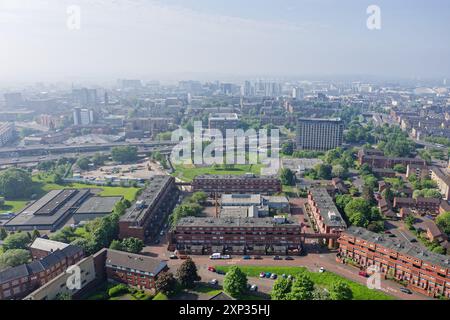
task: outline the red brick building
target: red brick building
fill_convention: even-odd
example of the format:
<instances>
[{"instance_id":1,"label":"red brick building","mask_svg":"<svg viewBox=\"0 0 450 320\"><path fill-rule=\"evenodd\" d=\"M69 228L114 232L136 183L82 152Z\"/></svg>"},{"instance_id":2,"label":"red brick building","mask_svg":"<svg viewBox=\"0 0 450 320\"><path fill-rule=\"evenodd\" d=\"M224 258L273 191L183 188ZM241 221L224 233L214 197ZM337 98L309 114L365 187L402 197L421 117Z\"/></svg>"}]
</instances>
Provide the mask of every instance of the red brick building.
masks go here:
<instances>
[{"instance_id":1,"label":"red brick building","mask_svg":"<svg viewBox=\"0 0 450 320\"><path fill-rule=\"evenodd\" d=\"M139 254L135 254L109 249L103 249L95 255L98 257L102 257L104 262L104 268L107 279L126 284L140 289L155 290L155 280L161 272L169 270L168 269L167 263L161 260Z\"/></svg>"},{"instance_id":2,"label":"red brick building","mask_svg":"<svg viewBox=\"0 0 450 320\"><path fill-rule=\"evenodd\" d=\"M444 296L450 299L450 257L433 253L425 250L418 246L393 238L371 232L365 229L352 226L344 232L343 232L338 240L339 246L338 260L343 261L349 259L363 268L376 265L383 274L391 276L400 281L405 281L412 290L431 296Z\"/></svg>"},{"instance_id":3,"label":"red brick building","mask_svg":"<svg viewBox=\"0 0 450 320\"><path fill-rule=\"evenodd\" d=\"M441 203L442 199L433 198L417 197L417 199L411 198L394 197L393 207L399 210L403 208L407 208L416 210L419 214L439 214Z\"/></svg>"},{"instance_id":4,"label":"red brick building","mask_svg":"<svg viewBox=\"0 0 450 320\"><path fill-rule=\"evenodd\" d=\"M57 250L42 258L29 263L4 270L0 272L0 300L5 299L19 299L24 297L33 291L54 278L58 275L66 271L68 267L76 263L84 257L83 250L79 247L70 245L60 250Z\"/></svg>"},{"instance_id":5,"label":"red brick building","mask_svg":"<svg viewBox=\"0 0 450 320\"><path fill-rule=\"evenodd\" d=\"M201 191L208 193L251 193L270 194L282 192L282 187L280 179L278 177L266 176L256 176L252 174L248 174L244 175L204 175L195 177L192 183L193 190L194 192Z\"/></svg>"},{"instance_id":6,"label":"red brick building","mask_svg":"<svg viewBox=\"0 0 450 320\"><path fill-rule=\"evenodd\" d=\"M358 152L358 160L360 165L367 164L371 167L380 169L391 168L398 164L404 165L406 167L409 165L426 165L425 161L419 158L412 158L392 157L388 157L384 156L383 151L373 149L369 150L365 150L363 149Z\"/></svg>"},{"instance_id":7,"label":"red brick building","mask_svg":"<svg viewBox=\"0 0 450 320\"><path fill-rule=\"evenodd\" d=\"M323 234L338 234L346 229L347 226L340 213L336 207L332 198L325 188L311 188L308 192L308 203L312 217L314 221L317 231ZM335 245L334 240L330 239L329 247L333 247Z\"/></svg>"},{"instance_id":8,"label":"red brick building","mask_svg":"<svg viewBox=\"0 0 450 320\"><path fill-rule=\"evenodd\" d=\"M175 228L170 235L170 239L169 250L173 251L176 250L190 254L232 253L239 254L268 254L272 252L282 255L285 254L298 254L301 250L302 242L301 225L288 220L282 219L283 221L272 218L201 218L187 217L180 220Z\"/></svg>"},{"instance_id":9,"label":"red brick building","mask_svg":"<svg viewBox=\"0 0 450 320\"><path fill-rule=\"evenodd\" d=\"M141 194L136 202L126 212L119 222L119 238L135 237L144 241L149 238L154 237L161 226L166 217L171 211L178 200L179 192L175 184L175 179L170 176L154 176L149 179L147 188Z\"/></svg>"}]
</instances>

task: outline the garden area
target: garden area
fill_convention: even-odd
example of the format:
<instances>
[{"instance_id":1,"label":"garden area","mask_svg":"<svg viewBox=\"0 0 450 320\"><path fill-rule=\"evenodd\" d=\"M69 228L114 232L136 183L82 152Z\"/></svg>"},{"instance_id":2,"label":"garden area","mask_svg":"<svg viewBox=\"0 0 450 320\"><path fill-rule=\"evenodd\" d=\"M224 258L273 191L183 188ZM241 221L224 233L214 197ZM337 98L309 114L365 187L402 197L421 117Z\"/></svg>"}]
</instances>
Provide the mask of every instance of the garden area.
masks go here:
<instances>
[{"instance_id":1,"label":"garden area","mask_svg":"<svg viewBox=\"0 0 450 320\"><path fill-rule=\"evenodd\" d=\"M308 276L317 287L323 288L329 290L333 283L338 282L346 284L351 290L353 295L352 300L392 300L394 298L380 291L370 289L365 286L342 277L330 272L318 273L320 272L312 272L303 267L275 267L253 266L241 266L239 267L248 277L259 277L260 272L271 272L280 275L282 274L291 275L295 278L302 274ZM226 272L231 268L227 266L217 266L216 270Z\"/></svg>"},{"instance_id":2,"label":"garden area","mask_svg":"<svg viewBox=\"0 0 450 320\"><path fill-rule=\"evenodd\" d=\"M259 164L250 164L246 165L221 165L203 166L199 167L194 165L174 165L175 171L171 174L175 177L183 181L189 182L193 180L196 176L209 174L210 175L242 175L248 173L252 173L256 175L260 175L263 165Z\"/></svg>"}]
</instances>

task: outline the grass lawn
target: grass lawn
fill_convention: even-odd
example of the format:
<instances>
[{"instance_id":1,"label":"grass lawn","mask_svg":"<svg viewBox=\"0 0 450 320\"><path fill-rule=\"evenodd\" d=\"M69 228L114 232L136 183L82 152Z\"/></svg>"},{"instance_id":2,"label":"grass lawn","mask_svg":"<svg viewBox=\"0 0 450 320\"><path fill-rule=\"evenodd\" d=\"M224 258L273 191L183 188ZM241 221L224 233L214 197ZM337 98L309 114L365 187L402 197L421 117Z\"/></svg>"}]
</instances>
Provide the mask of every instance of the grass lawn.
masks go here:
<instances>
[{"instance_id":1,"label":"grass lawn","mask_svg":"<svg viewBox=\"0 0 450 320\"><path fill-rule=\"evenodd\" d=\"M212 296L214 296L222 292L222 289L217 288L213 288L205 284L198 284L195 288L190 291L192 291L198 293L206 294Z\"/></svg>"},{"instance_id":2,"label":"grass lawn","mask_svg":"<svg viewBox=\"0 0 450 320\"><path fill-rule=\"evenodd\" d=\"M0 206L0 214L3 213L11 211L12 212L18 212L25 207L28 201L26 200L6 200L3 206Z\"/></svg>"},{"instance_id":3,"label":"grass lawn","mask_svg":"<svg viewBox=\"0 0 450 320\"><path fill-rule=\"evenodd\" d=\"M57 190L65 188L73 188L78 189L87 188L98 189L102 189L100 196L122 196L126 199L130 201L134 201L140 188L130 187L101 186L91 185L78 183L62 184L57 184L40 179L34 175L33 180L36 185L36 194L41 196L47 192L53 190Z\"/></svg>"},{"instance_id":4,"label":"grass lawn","mask_svg":"<svg viewBox=\"0 0 450 320\"><path fill-rule=\"evenodd\" d=\"M156 294L153 298L153 300L169 300L169 297L168 299L167 295L164 294L160 292L161 293Z\"/></svg>"},{"instance_id":5,"label":"grass lawn","mask_svg":"<svg viewBox=\"0 0 450 320\"><path fill-rule=\"evenodd\" d=\"M316 285L321 287L328 288L335 281L339 280L348 284L352 291L354 300L393 300L395 298L377 290L372 290L361 284L352 281L333 273L329 272L320 273L318 272L312 272L303 267L275 267L253 266L239 266L240 269L250 277L259 277L260 272L271 272L279 275L284 274L289 274L295 277L296 275L303 274L307 274ZM227 271L229 267L227 266L216 266L217 270Z\"/></svg>"},{"instance_id":6,"label":"grass lawn","mask_svg":"<svg viewBox=\"0 0 450 320\"><path fill-rule=\"evenodd\" d=\"M247 173L253 173L260 176L262 166L264 165L258 164L252 165L235 165L233 169L215 168L213 166L205 167L196 167L192 165L181 165L175 166L175 171L172 175L184 181L192 181L195 176L208 174L213 175L241 175Z\"/></svg>"}]
</instances>

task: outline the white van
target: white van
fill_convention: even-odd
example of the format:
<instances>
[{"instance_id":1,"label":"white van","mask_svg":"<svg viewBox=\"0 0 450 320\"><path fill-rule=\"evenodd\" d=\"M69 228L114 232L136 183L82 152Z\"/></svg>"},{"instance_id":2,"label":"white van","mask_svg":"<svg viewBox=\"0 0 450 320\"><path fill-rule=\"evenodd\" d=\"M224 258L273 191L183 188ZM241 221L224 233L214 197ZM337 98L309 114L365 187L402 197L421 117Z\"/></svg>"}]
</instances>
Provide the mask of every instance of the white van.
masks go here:
<instances>
[{"instance_id":1,"label":"white van","mask_svg":"<svg viewBox=\"0 0 450 320\"><path fill-rule=\"evenodd\" d=\"M213 253L210 257L210 259L214 260L221 259L221 254L219 253Z\"/></svg>"}]
</instances>

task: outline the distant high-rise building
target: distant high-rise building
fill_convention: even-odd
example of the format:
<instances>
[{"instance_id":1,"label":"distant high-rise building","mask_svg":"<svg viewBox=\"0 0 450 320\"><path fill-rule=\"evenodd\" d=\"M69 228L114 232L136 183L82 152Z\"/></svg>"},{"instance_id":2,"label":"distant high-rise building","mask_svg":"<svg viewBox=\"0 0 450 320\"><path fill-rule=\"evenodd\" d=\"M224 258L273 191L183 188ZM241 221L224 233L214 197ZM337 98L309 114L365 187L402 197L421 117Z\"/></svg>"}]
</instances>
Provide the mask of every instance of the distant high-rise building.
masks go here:
<instances>
[{"instance_id":1,"label":"distant high-rise building","mask_svg":"<svg viewBox=\"0 0 450 320\"><path fill-rule=\"evenodd\" d=\"M73 112L74 124L75 126L86 125L92 124L96 122L95 112L91 109L87 109L75 108Z\"/></svg>"},{"instance_id":2,"label":"distant high-rise building","mask_svg":"<svg viewBox=\"0 0 450 320\"><path fill-rule=\"evenodd\" d=\"M92 107L97 105L97 91L98 90L94 89L80 88L82 89L73 89L72 92L73 98L76 103L83 107L88 107L88 106Z\"/></svg>"},{"instance_id":3,"label":"distant high-rise building","mask_svg":"<svg viewBox=\"0 0 450 320\"><path fill-rule=\"evenodd\" d=\"M292 98L296 99L297 100L303 100L304 96L304 90L302 88L298 87L294 87L292 91Z\"/></svg>"},{"instance_id":4,"label":"distant high-rise building","mask_svg":"<svg viewBox=\"0 0 450 320\"><path fill-rule=\"evenodd\" d=\"M343 142L343 124L340 118L330 119L306 118L298 118L297 133L297 148L303 150L311 150L326 151L341 146Z\"/></svg>"},{"instance_id":5,"label":"distant high-rise building","mask_svg":"<svg viewBox=\"0 0 450 320\"><path fill-rule=\"evenodd\" d=\"M247 97L255 96L254 95L254 88L251 83L250 81L245 81L244 85L241 88L241 95Z\"/></svg>"}]
</instances>

